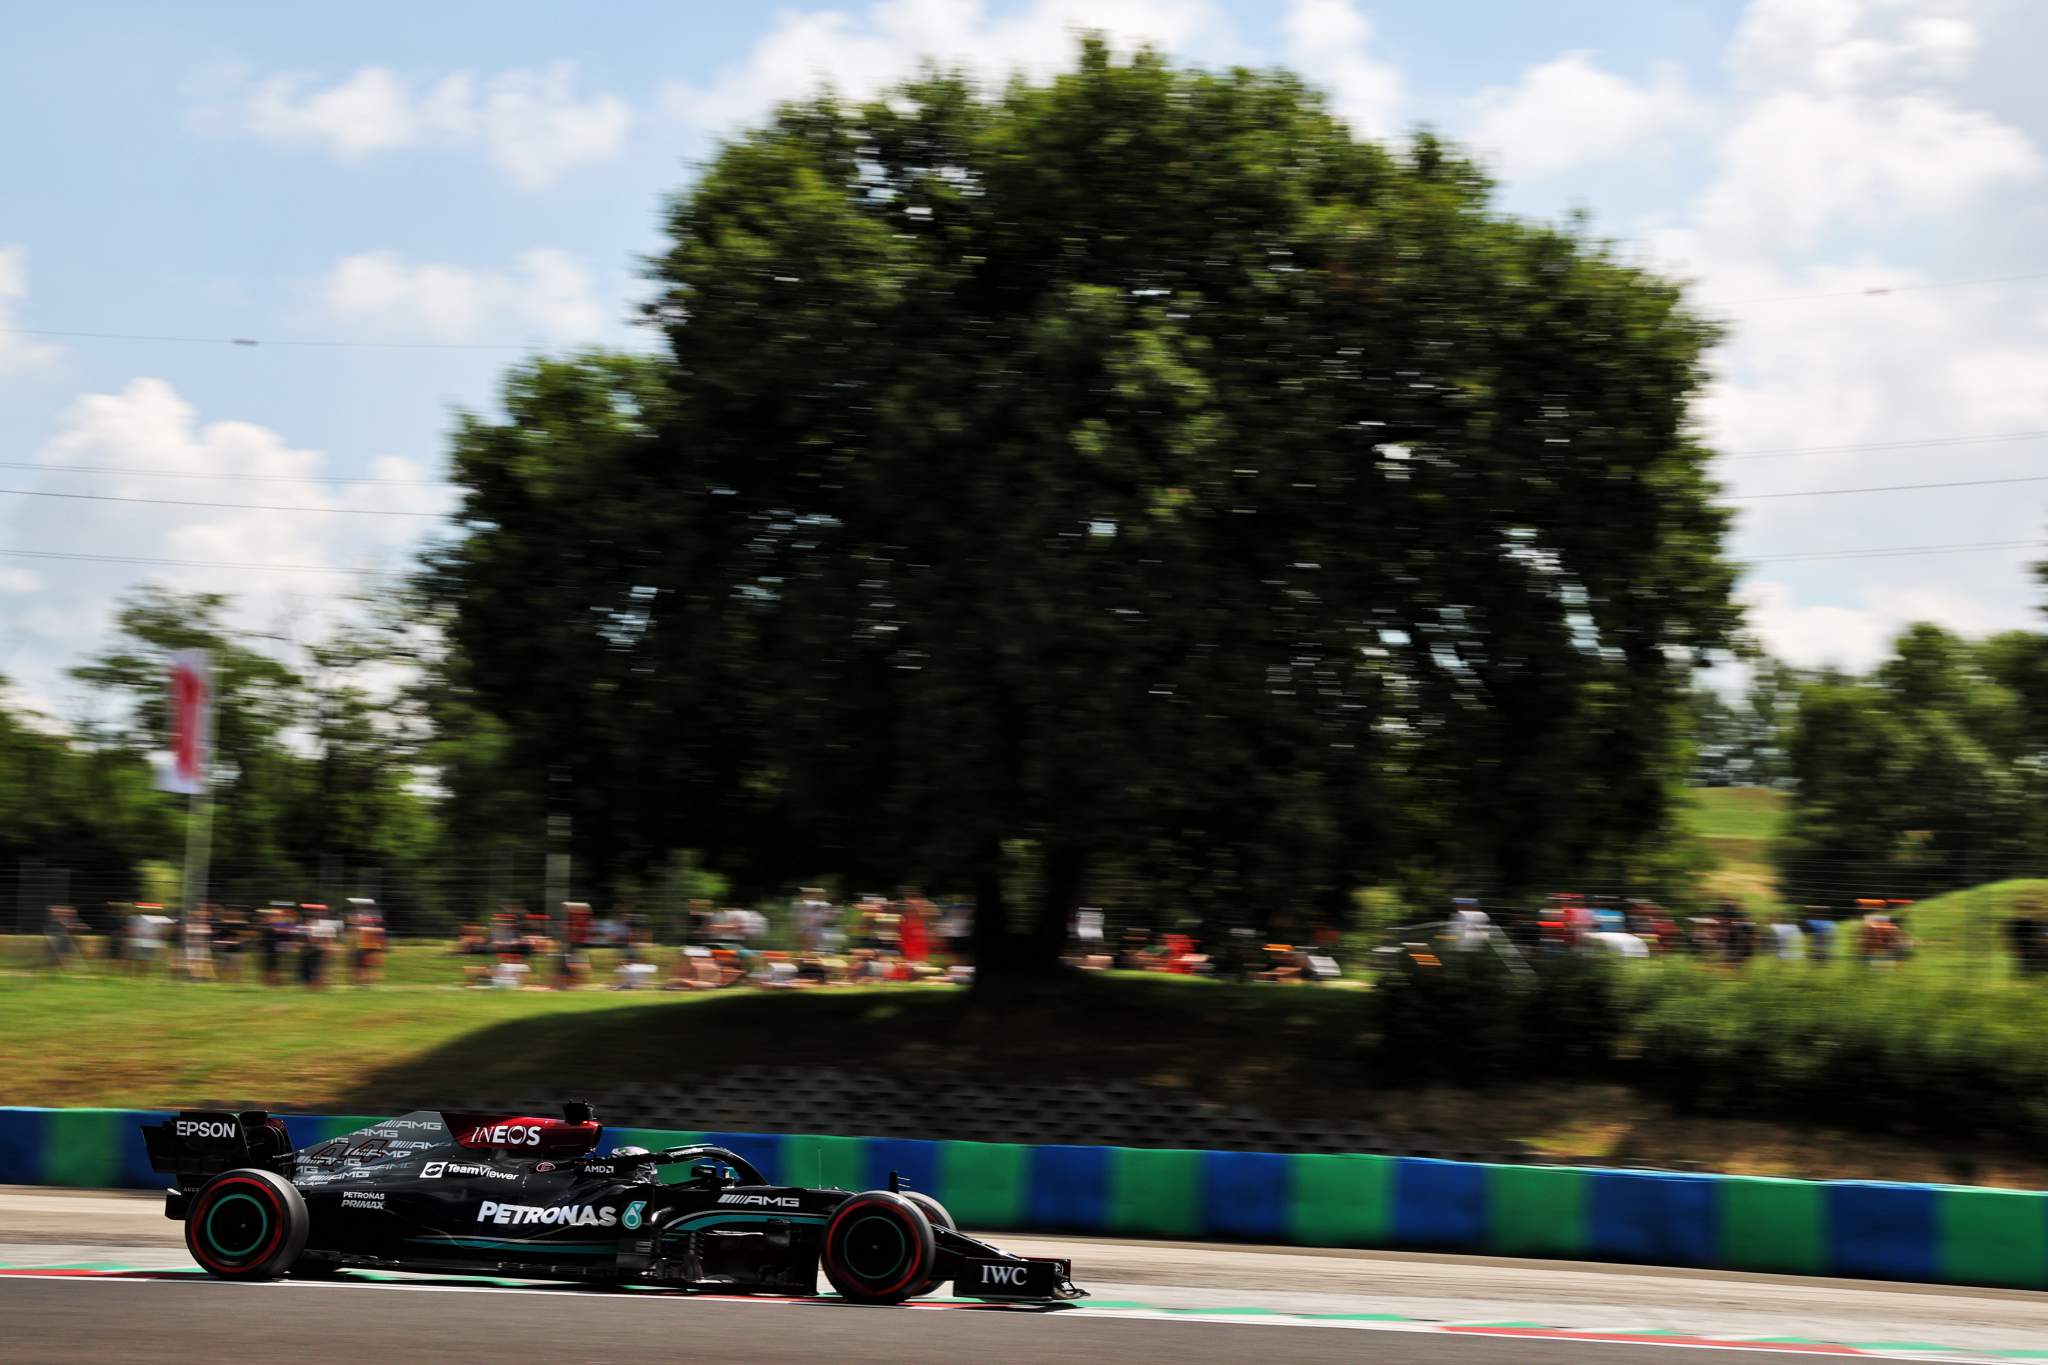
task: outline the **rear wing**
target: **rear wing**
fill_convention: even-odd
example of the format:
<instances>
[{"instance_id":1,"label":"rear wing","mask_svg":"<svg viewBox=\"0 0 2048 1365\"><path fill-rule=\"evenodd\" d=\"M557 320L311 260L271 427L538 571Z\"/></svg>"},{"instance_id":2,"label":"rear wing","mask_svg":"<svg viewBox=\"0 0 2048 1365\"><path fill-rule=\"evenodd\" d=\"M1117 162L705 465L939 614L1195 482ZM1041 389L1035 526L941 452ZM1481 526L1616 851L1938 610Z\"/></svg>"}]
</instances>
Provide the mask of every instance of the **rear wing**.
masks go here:
<instances>
[{"instance_id":1,"label":"rear wing","mask_svg":"<svg viewBox=\"0 0 2048 1365\"><path fill-rule=\"evenodd\" d=\"M253 1167L282 1172L294 1150L285 1123L263 1111L183 1111L169 1121L141 1128L150 1164L155 1171L174 1176L180 1189L192 1188L224 1170Z\"/></svg>"}]
</instances>

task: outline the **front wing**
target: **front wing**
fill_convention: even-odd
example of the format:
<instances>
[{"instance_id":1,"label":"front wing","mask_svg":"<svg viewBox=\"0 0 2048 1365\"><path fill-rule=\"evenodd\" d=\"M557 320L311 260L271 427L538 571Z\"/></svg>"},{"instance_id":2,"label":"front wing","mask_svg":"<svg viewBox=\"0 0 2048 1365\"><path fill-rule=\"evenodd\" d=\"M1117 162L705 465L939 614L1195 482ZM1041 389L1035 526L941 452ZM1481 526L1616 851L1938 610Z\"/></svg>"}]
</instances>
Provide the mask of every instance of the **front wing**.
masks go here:
<instances>
[{"instance_id":1,"label":"front wing","mask_svg":"<svg viewBox=\"0 0 2048 1365\"><path fill-rule=\"evenodd\" d=\"M1017 1256L974 1238L949 1229L939 1232L941 1252L951 1264L951 1278L956 1296L1001 1301L1054 1303L1085 1298L1088 1294L1073 1284L1070 1258Z\"/></svg>"}]
</instances>

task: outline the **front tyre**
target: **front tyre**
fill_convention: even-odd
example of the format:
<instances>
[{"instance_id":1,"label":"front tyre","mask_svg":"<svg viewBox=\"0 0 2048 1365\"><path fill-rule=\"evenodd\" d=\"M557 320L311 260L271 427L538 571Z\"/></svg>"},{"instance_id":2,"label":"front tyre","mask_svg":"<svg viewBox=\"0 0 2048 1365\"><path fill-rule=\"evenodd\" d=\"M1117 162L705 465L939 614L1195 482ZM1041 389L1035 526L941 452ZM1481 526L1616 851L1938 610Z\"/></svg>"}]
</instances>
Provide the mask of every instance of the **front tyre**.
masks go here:
<instances>
[{"instance_id":1,"label":"front tyre","mask_svg":"<svg viewBox=\"0 0 2048 1365\"><path fill-rule=\"evenodd\" d=\"M901 1192L903 1197L916 1205L922 1211L935 1230L957 1231L957 1225L947 1209L935 1198L919 1191L906 1190ZM913 1292L913 1297L929 1294L943 1283L942 1279L933 1276L927 1278L922 1285Z\"/></svg>"},{"instance_id":2,"label":"front tyre","mask_svg":"<svg viewBox=\"0 0 2048 1365\"><path fill-rule=\"evenodd\" d=\"M830 1284L845 1298L862 1303L898 1303L926 1289L936 1264L936 1241L931 1222L921 1207L902 1194L878 1190L855 1194L842 1203L828 1221L822 1237L821 1261Z\"/></svg>"},{"instance_id":3,"label":"front tyre","mask_svg":"<svg viewBox=\"0 0 2048 1365\"><path fill-rule=\"evenodd\" d=\"M290 1271L306 1244L310 1219L299 1190L280 1176L261 1169L236 1169L214 1176L193 1196L185 1221L185 1241L195 1261L213 1276L236 1280L272 1280Z\"/></svg>"}]
</instances>

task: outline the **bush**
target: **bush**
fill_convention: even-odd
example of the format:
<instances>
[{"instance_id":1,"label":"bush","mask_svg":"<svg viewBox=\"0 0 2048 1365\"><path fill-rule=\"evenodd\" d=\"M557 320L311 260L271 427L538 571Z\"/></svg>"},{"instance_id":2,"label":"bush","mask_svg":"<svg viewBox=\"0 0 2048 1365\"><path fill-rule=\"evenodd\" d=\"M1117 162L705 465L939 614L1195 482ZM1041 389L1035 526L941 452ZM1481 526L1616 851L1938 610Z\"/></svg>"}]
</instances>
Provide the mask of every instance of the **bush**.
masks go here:
<instances>
[{"instance_id":1,"label":"bush","mask_svg":"<svg viewBox=\"0 0 2048 1365\"><path fill-rule=\"evenodd\" d=\"M1925 1137L1961 1136L2048 1150L2048 992L2023 980L1978 978L1943 963L1909 963L1894 971L1874 971L1855 961L1820 964L1759 959L1736 973L1684 959L1627 964L1587 955L1535 958L1530 973L1513 973L1493 955L1447 953L1437 966L1406 959L1383 975L1373 993L1365 1064L1369 1083L1489 1085L1510 1081L1613 1079L1626 1081L1686 1112L1736 1117L1786 1119Z\"/></svg>"},{"instance_id":2,"label":"bush","mask_svg":"<svg viewBox=\"0 0 2048 1365\"><path fill-rule=\"evenodd\" d=\"M1685 963L1656 965L1632 1025L1635 1079L1686 1111L1755 1117L1783 1117L1922 1135L1998 1136L2030 1146L2048 1145L2048 1106L2041 1097L2048 1074L2048 999L2024 982L1980 981L1942 970L1871 971L1854 962L1825 966L1760 960L1734 976Z\"/></svg>"},{"instance_id":3,"label":"bush","mask_svg":"<svg viewBox=\"0 0 2048 1365\"><path fill-rule=\"evenodd\" d=\"M1532 1076L1584 1077L1612 1070L1623 1025L1623 1002L1611 963L1585 956L1537 959L1532 973L1515 973L1491 953L1446 953L1437 966L1408 959L1382 977L1374 996L1374 1035L1367 1062L1374 1081L1386 1083L1437 1082L1479 1085Z\"/></svg>"}]
</instances>

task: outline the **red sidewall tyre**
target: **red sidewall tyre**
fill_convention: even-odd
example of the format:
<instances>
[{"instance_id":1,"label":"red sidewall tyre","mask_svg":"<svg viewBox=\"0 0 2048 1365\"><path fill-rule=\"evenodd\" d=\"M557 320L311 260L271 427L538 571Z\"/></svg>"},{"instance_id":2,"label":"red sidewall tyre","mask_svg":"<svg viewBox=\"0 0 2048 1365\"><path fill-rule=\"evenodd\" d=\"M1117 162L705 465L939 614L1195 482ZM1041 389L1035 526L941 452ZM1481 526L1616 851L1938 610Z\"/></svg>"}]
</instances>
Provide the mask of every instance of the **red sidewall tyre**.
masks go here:
<instances>
[{"instance_id":1,"label":"red sidewall tyre","mask_svg":"<svg viewBox=\"0 0 2048 1365\"><path fill-rule=\"evenodd\" d=\"M829 1218L822 1237L821 1261L829 1282L844 1298L865 1303L896 1303L924 1290L937 1263L936 1240L930 1220L919 1206L903 1195L886 1191L868 1191L850 1196Z\"/></svg>"},{"instance_id":2,"label":"red sidewall tyre","mask_svg":"<svg viewBox=\"0 0 2048 1365\"><path fill-rule=\"evenodd\" d=\"M957 1225L947 1209L936 1199L920 1191L901 1191L903 1197L920 1207L935 1230L957 1231ZM933 1292L944 1280L930 1276L914 1293L913 1298Z\"/></svg>"},{"instance_id":3,"label":"red sidewall tyre","mask_svg":"<svg viewBox=\"0 0 2048 1365\"><path fill-rule=\"evenodd\" d=\"M201 1267L219 1278L246 1280L274 1279L288 1272L303 1250L309 1229L309 1215L298 1189L280 1176L261 1169L237 1169L214 1176L192 1198L184 1224L187 1248Z\"/></svg>"}]
</instances>

